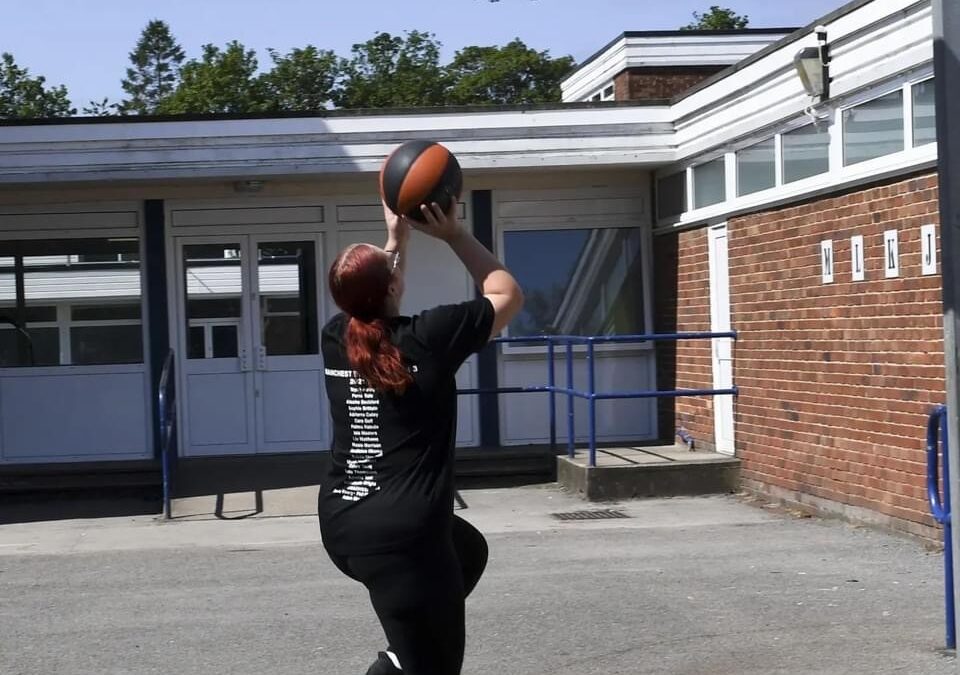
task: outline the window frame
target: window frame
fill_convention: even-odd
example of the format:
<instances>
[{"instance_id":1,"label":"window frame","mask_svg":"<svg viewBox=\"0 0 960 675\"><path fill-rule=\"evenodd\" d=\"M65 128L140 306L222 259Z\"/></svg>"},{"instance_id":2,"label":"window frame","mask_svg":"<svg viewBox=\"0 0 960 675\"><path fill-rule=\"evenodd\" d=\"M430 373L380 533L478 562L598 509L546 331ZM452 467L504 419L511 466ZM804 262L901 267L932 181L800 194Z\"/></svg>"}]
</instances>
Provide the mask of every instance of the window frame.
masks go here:
<instances>
[{"instance_id":1,"label":"window frame","mask_svg":"<svg viewBox=\"0 0 960 675\"><path fill-rule=\"evenodd\" d=\"M929 83L933 83L935 79L935 73L930 73L921 78L909 81L904 85L905 121L905 140L909 140L906 150L914 150L937 144L936 131L936 115L934 118L934 140L931 142L917 144L916 139L916 129L914 88L918 85Z\"/></svg>"},{"instance_id":2,"label":"window frame","mask_svg":"<svg viewBox=\"0 0 960 675\"><path fill-rule=\"evenodd\" d=\"M0 366L0 376L37 376L67 374L104 374L128 372L146 372L150 365L150 346L148 320L146 264L146 238L142 230L142 217L138 210L138 223L136 231L126 230L51 231L43 236L16 236L19 232L11 232L0 241L0 257L10 257L18 249L29 249L48 239L66 243L93 239L100 240L137 241L137 260L112 263L79 263L76 259L79 254L68 253L49 256L63 259L64 268L87 269L105 265L115 269L117 265L137 266L140 291L139 298L130 297L99 299L99 303L140 304L140 319L94 320L72 321L71 307L91 304L91 298L58 299L37 303L43 306L56 307L56 321L28 322L27 327L55 327L58 331L60 364L49 365ZM90 364L72 364L71 327L97 327L113 325L129 325L140 324L142 361L134 363ZM25 265L25 271L30 273L37 265ZM0 330L6 329L13 330L12 325L0 325ZM27 254L32 257L47 257ZM57 216L65 215L57 212Z\"/></svg>"},{"instance_id":3,"label":"window frame","mask_svg":"<svg viewBox=\"0 0 960 675\"><path fill-rule=\"evenodd\" d=\"M733 185L735 198L747 197L761 193L779 187L778 179L782 179L783 172L782 169L778 172L778 158L782 158L782 146L780 143L780 134L766 137L743 146L732 150L734 157L734 166ZM771 143L773 152L773 184L768 187L762 188L746 193L741 192L741 179L742 175L739 158L741 152L753 149L764 143ZM780 145L780 151L777 150Z\"/></svg>"},{"instance_id":4,"label":"window frame","mask_svg":"<svg viewBox=\"0 0 960 675\"><path fill-rule=\"evenodd\" d=\"M691 210L695 210L708 209L727 202L730 184L730 179L726 157L726 153L722 153L712 157L708 156L701 161L691 164L689 168L691 192L688 199L688 204L692 207ZM723 168L721 175L723 179L722 192L723 196L720 200L703 206L697 206L696 201L696 191L697 187L696 170L714 163L719 163Z\"/></svg>"},{"instance_id":5,"label":"window frame","mask_svg":"<svg viewBox=\"0 0 960 675\"><path fill-rule=\"evenodd\" d=\"M721 221L740 211L760 209L789 200L797 200L832 189L841 189L871 181L872 177L908 172L936 161L937 142L914 145L913 109L913 92L916 85L929 82L936 77L929 63L840 96L815 109L816 116L827 128L829 136L828 169L824 172L789 182L785 181L784 135L813 123L808 112L795 112L790 118L744 135L724 145L664 166L651 174L655 190L659 180L685 170L687 175L687 209L681 214L662 217L654 213L654 232ZM898 91L903 92L903 150L850 165L843 164L843 111ZM736 152L771 138L775 141L775 187L742 196L731 190L731 180L737 189ZM694 202L695 183L692 169L725 154L728 158L727 180L727 199L716 204L697 208ZM732 169L728 159L733 156Z\"/></svg>"},{"instance_id":6,"label":"window frame","mask_svg":"<svg viewBox=\"0 0 960 675\"><path fill-rule=\"evenodd\" d=\"M912 134L912 118L908 124L909 107L912 107L912 86L909 82L904 83L873 95L845 105L838 106L836 121L832 128L838 130L840 148L840 167L829 166L828 173L838 169L842 170L883 160L887 158L901 154L914 148L913 144L906 142ZM901 130L901 148L893 152L850 163L847 158L847 125L844 116L848 111L896 94L900 94Z\"/></svg>"},{"instance_id":7,"label":"window frame","mask_svg":"<svg viewBox=\"0 0 960 675\"><path fill-rule=\"evenodd\" d=\"M512 232L600 229L624 229L639 228L641 232L642 289L644 306L643 312L644 334L649 334L653 326L652 295L652 227L648 219L640 222L630 216L622 217L620 222L611 222L611 218L603 216L583 216L574 221L557 222L539 218L525 218L523 222L496 223L496 253L501 262L506 263L505 234ZM541 356L546 354L548 350L546 343L528 344L500 343L499 347L504 355L524 355ZM646 352L654 348L653 342L648 340L643 342L610 344L595 344L594 349L597 354L613 352ZM573 353L578 356L587 353L587 344L573 345ZM555 358L562 361L565 348L562 344L555 348ZM511 337L509 324L502 333L502 337ZM562 374L558 372L557 377L559 382Z\"/></svg>"}]
</instances>

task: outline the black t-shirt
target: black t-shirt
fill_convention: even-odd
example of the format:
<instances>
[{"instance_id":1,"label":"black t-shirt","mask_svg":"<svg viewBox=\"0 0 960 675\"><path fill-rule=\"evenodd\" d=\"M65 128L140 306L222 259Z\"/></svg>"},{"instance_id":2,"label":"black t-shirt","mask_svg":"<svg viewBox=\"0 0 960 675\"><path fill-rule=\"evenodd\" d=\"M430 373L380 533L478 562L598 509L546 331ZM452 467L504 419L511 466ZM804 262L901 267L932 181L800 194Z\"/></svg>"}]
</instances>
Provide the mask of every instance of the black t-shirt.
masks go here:
<instances>
[{"instance_id":1,"label":"black t-shirt","mask_svg":"<svg viewBox=\"0 0 960 675\"><path fill-rule=\"evenodd\" d=\"M436 307L413 317L394 317L388 320L392 342L397 346L415 381L402 395L375 392L351 368L343 345L348 318L340 313L323 328L322 341L326 386L332 415L334 436L330 469L321 487L318 507L324 547L339 555L362 555L402 549L432 535L439 535L451 524L454 498L454 451L457 423L457 410L455 374L464 361L489 341L494 317L493 305L485 297L459 304Z\"/></svg>"}]
</instances>

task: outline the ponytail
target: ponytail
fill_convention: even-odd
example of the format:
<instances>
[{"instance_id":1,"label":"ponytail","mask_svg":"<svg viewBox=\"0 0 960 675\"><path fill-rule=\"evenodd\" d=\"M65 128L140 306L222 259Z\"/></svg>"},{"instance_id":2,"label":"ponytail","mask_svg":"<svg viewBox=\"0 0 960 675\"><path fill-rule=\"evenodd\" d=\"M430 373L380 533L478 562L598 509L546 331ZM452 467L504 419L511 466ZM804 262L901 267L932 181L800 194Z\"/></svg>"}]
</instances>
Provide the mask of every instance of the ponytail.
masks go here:
<instances>
[{"instance_id":1,"label":"ponytail","mask_svg":"<svg viewBox=\"0 0 960 675\"><path fill-rule=\"evenodd\" d=\"M381 392L389 391L395 394L402 394L413 381L412 375L403 364L399 349L392 342L384 319L376 319L371 322L364 322L354 317L350 317L346 332L346 346L348 359L352 368L374 389Z\"/></svg>"},{"instance_id":2,"label":"ponytail","mask_svg":"<svg viewBox=\"0 0 960 675\"><path fill-rule=\"evenodd\" d=\"M329 270L329 286L335 302L349 317L345 338L347 357L352 368L376 391L402 394L413 382L413 376L404 365L399 349L391 341L385 318L385 310L392 273L384 252L368 244L358 244L343 250Z\"/></svg>"}]
</instances>

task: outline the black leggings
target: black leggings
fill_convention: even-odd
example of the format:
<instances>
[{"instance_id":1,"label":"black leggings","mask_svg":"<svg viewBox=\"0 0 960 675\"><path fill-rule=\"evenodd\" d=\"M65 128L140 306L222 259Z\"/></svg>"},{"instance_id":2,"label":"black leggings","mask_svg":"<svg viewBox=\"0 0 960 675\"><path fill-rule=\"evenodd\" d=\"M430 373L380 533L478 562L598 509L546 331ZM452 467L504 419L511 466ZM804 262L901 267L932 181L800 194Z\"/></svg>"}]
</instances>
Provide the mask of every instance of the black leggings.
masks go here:
<instances>
[{"instance_id":1,"label":"black leggings","mask_svg":"<svg viewBox=\"0 0 960 675\"><path fill-rule=\"evenodd\" d=\"M347 556L329 554L334 563L343 573L366 586L374 609L380 621L392 651L398 656L404 675L460 675L465 645L464 601L480 579L487 562L488 547L482 534L461 518L454 516L451 538L404 551L373 555Z\"/></svg>"}]
</instances>

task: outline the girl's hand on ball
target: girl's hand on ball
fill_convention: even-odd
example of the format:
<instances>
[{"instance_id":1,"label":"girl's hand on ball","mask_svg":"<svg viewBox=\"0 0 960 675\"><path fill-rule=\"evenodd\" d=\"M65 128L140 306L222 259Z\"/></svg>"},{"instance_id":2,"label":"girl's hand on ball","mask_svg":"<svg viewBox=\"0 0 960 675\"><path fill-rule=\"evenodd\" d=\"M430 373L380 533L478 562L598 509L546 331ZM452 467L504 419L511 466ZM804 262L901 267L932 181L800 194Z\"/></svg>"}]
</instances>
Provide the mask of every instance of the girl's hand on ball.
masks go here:
<instances>
[{"instance_id":1,"label":"girl's hand on ball","mask_svg":"<svg viewBox=\"0 0 960 675\"><path fill-rule=\"evenodd\" d=\"M383 201L384 219L386 224L386 228L389 236L398 240L405 240L409 237L410 229L410 220L404 216L400 216L395 213Z\"/></svg>"},{"instance_id":2,"label":"girl's hand on ball","mask_svg":"<svg viewBox=\"0 0 960 675\"><path fill-rule=\"evenodd\" d=\"M425 223L410 221L411 225L416 229L426 234L450 243L454 241L463 232L456 218L457 203L452 203L449 213L444 213L440 206L435 202L428 205L424 204L420 207L426 221Z\"/></svg>"}]
</instances>

